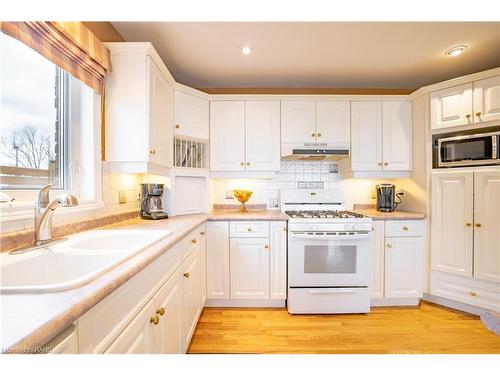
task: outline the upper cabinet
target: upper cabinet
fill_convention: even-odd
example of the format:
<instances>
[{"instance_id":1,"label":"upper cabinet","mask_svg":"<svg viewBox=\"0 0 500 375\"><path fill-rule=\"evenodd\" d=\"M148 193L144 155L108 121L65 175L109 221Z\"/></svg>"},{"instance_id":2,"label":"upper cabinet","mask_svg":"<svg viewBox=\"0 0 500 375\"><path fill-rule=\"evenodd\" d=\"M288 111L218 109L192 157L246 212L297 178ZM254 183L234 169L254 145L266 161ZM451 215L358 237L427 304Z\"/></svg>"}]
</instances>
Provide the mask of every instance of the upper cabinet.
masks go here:
<instances>
[{"instance_id":1,"label":"upper cabinet","mask_svg":"<svg viewBox=\"0 0 500 375\"><path fill-rule=\"evenodd\" d=\"M351 171L410 171L412 167L412 111L410 102L380 102L351 102L351 129L352 133L351 156Z\"/></svg>"},{"instance_id":2,"label":"upper cabinet","mask_svg":"<svg viewBox=\"0 0 500 375\"><path fill-rule=\"evenodd\" d=\"M348 101L336 101L330 100L314 101L308 100L281 101L281 143L327 143L341 147L349 147L350 139L350 106Z\"/></svg>"},{"instance_id":3,"label":"upper cabinet","mask_svg":"<svg viewBox=\"0 0 500 375\"><path fill-rule=\"evenodd\" d=\"M500 120L500 76L494 77L457 86L433 92L431 95L431 130L450 128L460 126L478 124L490 121Z\"/></svg>"},{"instance_id":4,"label":"upper cabinet","mask_svg":"<svg viewBox=\"0 0 500 375\"><path fill-rule=\"evenodd\" d=\"M113 70L106 80L105 123L105 156L110 170L117 172L167 174L169 169L172 165L172 132L174 101L173 84L173 78L150 43L106 43L110 50Z\"/></svg>"},{"instance_id":5,"label":"upper cabinet","mask_svg":"<svg viewBox=\"0 0 500 375\"><path fill-rule=\"evenodd\" d=\"M183 136L193 138L208 140L209 136L209 101L177 90L175 92L175 125L173 131L175 135Z\"/></svg>"},{"instance_id":6,"label":"upper cabinet","mask_svg":"<svg viewBox=\"0 0 500 375\"><path fill-rule=\"evenodd\" d=\"M210 106L210 132L211 154L210 163L212 171L276 171L280 169L280 101L211 101Z\"/></svg>"}]
</instances>

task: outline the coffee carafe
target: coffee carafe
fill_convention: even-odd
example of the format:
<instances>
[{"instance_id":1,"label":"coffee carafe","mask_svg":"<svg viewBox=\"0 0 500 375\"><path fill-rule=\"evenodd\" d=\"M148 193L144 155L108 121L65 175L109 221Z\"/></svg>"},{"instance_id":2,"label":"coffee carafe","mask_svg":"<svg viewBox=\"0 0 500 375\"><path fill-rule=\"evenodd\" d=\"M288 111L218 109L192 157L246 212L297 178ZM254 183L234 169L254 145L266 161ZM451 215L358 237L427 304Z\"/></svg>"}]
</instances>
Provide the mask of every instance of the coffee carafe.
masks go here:
<instances>
[{"instance_id":1,"label":"coffee carafe","mask_svg":"<svg viewBox=\"0 0 500 375\"><path fill-rule=\"evenodd\" d=\"M164 184L147 184L141 184L141 193L142 195L141 210L140 214L141 218L153 220L164 219L169 218L166 212L166 208L164 204L163 191L164 193Z\"/></svg>"},{"instance_id":2,"label":"coffee carafe","mask_svg":"<svg viewBox=\"0 0 500 375\"><path fill-rule=\"evenodd\" d=\"M396 208L401 202L401 197L397 194L395 189L395 185L391 184L380 184L376 185L377 197L377 211L384 212L393 212Z\"/></svg>"}]
</instances>

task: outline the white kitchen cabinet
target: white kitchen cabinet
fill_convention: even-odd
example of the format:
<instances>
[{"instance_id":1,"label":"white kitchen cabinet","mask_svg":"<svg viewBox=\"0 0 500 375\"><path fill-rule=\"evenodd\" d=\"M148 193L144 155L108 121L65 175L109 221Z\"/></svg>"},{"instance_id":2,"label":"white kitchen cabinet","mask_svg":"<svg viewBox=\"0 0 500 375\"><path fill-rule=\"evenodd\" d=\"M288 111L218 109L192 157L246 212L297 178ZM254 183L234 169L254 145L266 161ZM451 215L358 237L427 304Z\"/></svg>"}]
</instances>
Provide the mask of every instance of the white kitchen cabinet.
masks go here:
<instances>
[{"instance_id":1,"label":"white kitchen cabinet","mask_svg":"<svg viewBox=\"0 0 500 375\"><path fill-rule=\"evenodd\" d=\"M155 338L153 319L155 315L155 304L152 299L135 317L125 328L105 352L107 354L150 354L155 352L157 348L157 335Z\"/></svg>"},{"instance_id":2,"label":"white kitchen cabinet","mask_svg":"<svg viewBox=\"0 0 500 375\"><path fill-rule=\"evenodd\" d=\"M150 43L106 43L110 50L113 70L106 80L105 137L105 143L106 164L110 172L167 174L172 165L172 133L174 105L174 99L173 88L174 80Z\"/></svg>"},{"instance_id":3,"label":"white kitchen cabinet","mask_svg":"<svg viewBox=\"0 0 500 375\"><path fill-rule=\"evenodd\" d=\"M382 154L383 166L383 170L388 171L410 171L412 168L412 106L411 102L382 102L382 123L383 149Z\"/></svg>"},{"instance_id":4,"label":"white kitchen cabinet","mask_svg":"<svg viewBox=\"0 0 500 375\"><path fill-rule=\"evenodd\" d=\"M280 101L245 101L245 166L247 171L276 171L280 169Z\"/></svg>"},{"instance_id":5,"label":"white kitchen cabinet","mask_svg":"<svg viewBox=\"0 0 500 375\"><path fill-rule=\"evenodd\" d=\"M293 101L288 101L286 100L281 102L281 143L299 143L316 142L316 116L315 101L307 101L303 100Z\"/></svg>"},{"instance_id":6,"label":"white kitchen cabinet","mask_svg":"<svg viewBox=\"0 0 500 375\"><path fill-rule=\"evenodd\" d=\"M431 129L434 130L472 124L473 120L473 95L473 84L471 83L461 85L452 87L431 93Z\"/></svg>"},{"instance_id":7,"label":"white kitchen cabinet","mask_svg":"<svg viewBox=\"0 0 500 375\"><path fill-rule=\"evenodd\" d=\"M381 102L351 102L351 165L352 171L378 171L382 170L383 145L382 124L382 106Z\"/></svg>"},{"instance_id":8,"label":"white kitchen cabinet","mask_svg":"<svg viewBox=\"0 0 500 375\"><path fill-rule=\"evenodd\" d=\"M180 280L180 274L178 271L157 293L154 299L155 314L153 318L158 315L159 323L153 327L157 340L154 350L155 353L167 354L184 353L183 348L184 326L183 328L185 310L183 304L183 292Z\"/></svg>"},{"instance_id":9,"label":"white kitchen cabinet","mask_svg":"<svg viewBox=\"0 0 500 375\"><path fill-rule=\"evenodd\" d=\"M370 294L371 298L384 298L384 253L385 249L384 226L384 221L374 221L372 224L373 228L372 239L373 246L372 257L372 271L370 287Z\"/></svg>"},{"instance_id":10,"label":"white kitchen cabinet","mask_svg":"<svg viewBox=\"0 0 500 375\"><path fill-rule=\"evenodd\" d=\"M385 298L418 298L422 296L423 282L423 237L386 237L385 244Z\"/></svg>"},{"instance_id":11,"label":"white kitchen cabinet","mask_svg":"<svg viewBox=\"0 0 500 375\"><path fill-rule=\"evenodd\" d=\"M230 238L230 251L231 299L262 299L269 298L269 263L270 257L269 238Z\"/></svg>"},{"instance_id":12,"label":"white kitchen cabinet","mask_svg":"<svg viewBox=\"0 0 500 375\"><path fill-rule=\"evenodd\" d=\"M229 247L229 223L226 221L206 222L206 239L207 257L206 261L207 265L206 275L207 283L207 299L230 299L230 281L229 268L230 270L229 259L230 254Z\"/></svg>"},{"instance_id":13,"label":"white kitchen cabinet","mask_svg":"<svg viewBox=\"0 0 500 375\"><path fill-rule=\"evenodd\" d=\"M432 234L431 245L432 249L431 260L432 269L467 276L472 276L473 247L473 171L445 171L432 173Z\"/></svg>"},{"instance_id":14,"label":"white kitchen cabinet","mask_svg":"<svg viewBox=\"0 0 500 375\"><path fill-rule=\"evenodd\" d=\"M217 171L245 171L245 101L211 101L210 106L210 169Z\"/></svg>"},{"instance_id":15,"label":"white kitchen cabinet","mask_svg":"<svg viewBox=\"0 0 500 375\"><path fill-rule=\"evenodd\" d=\"M186 351L197 323L197 320L201 312L202 306L201 304L202 300L201 290L202 286L201 279L201 267L200 250L198 246L184 263L181 267L182 281L182 291L184 299L184 307L183 311L184 325L184 336L183 351Z\"/></svg>"},{"instance_id":16,"label":"white kitchen cabinet","mask_svg":"<svg viewBox=\"0 0 500 375\"><path fill-rule=\"evenodd\" d=\"M479 279L500 282L500 169L490 169L492 170L474 171L474 277Z\"/></svg>"},{"instance_id":17,"label":"white kitchen cabinet","mask_svg":"<svg viewBox=\"0 0 500 375\"><path fill-rule=\"evenodd\" d=\"M327 143L335 145L337 147L343 147L350 148L350 130L351 126L350 119L350 102L346 101L316 101L316 141L322 143Z\"/></svg>"},{"instance_id":18,"label":"white kitchen cabinet","mask_svg":"<svg viewBox=\"0 0 500 375\"><path fill-rule=\"evenodd\" d=\"M269 248L270 252L270 299L286 299L286 279L287 263L286 259L287 251L287 226L286 222L274 221L270 221L270 244Z\"/></svg>"},{"instance_id":19,"label":"white kitchen cabinet","mask_svg":"<svg viewBox=\"0 0 500 375\"><path fill-rule=\"evenodd\" d=\"M180 136L205 140L209 138L209 101L180 91L175 91L175 119L174 134Z\"/></svg>"},{"instance_id":20,"label":"white kitchen cabinet","mask_svg":"<svg viewBox=\"0 0 500 375\"><path fill-rule=\"evenodd\" d=\"M55 337L48 343L42 347L47 350L47 354L78 354L78 343L76 326L73 324L65 329Z\"/></svg>"},{"instance_id":21,"label":"white kitchen cabinet","mask_svg":"<svg viewBox=\"0 0 500 375\"><path fill-rule=\"evenodd\" d=\"M474 123L480 123L490 121L495 121L500 120L500 76L497 76L474 82L473 95L474 119Z\"/></svg>"},{"instance_id":22,"label":"white kitchen cabinet","mask_svg":"<svg viewBox=\"0 0 500 375\"><path fill-rule=\"evenodd\" d=\"M200 235L200 247L201 271L202 293L202 306L204 306L206 302L207 296L207 256L206 249L207 251L206 240L206 228L204 223L203 225L199 227Z\"/></svg>"}]
</instances>

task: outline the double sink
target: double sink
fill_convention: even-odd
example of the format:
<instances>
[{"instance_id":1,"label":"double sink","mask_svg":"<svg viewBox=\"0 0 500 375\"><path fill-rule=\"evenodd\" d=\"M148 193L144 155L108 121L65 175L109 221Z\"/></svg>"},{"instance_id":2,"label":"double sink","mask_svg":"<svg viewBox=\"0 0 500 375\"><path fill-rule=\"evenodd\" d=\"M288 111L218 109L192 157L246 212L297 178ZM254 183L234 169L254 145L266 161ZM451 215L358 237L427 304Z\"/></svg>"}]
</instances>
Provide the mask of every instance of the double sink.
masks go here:
<instances>
[{"instance_id":1,"label":"double sink","mask_svg":"<svg viewBox=\"0 0 500 375\"><path fill-rule=\"evenodd\" d=\"M74 235L65 241L49 244L43 247L16 254L10 253L0 254L0 293L4 294L21 293L42 293L62 291L78 287L90 282L130 258L171 234L169 230L115 230L95 230Z\"/></svg>"}]
</instances>

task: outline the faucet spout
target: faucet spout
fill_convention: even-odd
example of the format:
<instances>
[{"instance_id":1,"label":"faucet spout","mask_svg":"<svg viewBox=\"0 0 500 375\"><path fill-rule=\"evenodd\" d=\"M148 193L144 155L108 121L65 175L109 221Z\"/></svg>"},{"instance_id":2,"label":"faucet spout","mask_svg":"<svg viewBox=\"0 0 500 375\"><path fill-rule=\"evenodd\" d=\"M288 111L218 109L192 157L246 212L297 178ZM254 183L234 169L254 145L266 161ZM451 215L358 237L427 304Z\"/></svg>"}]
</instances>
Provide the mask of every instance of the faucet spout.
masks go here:
<instances>
[{"instance_id":1,"label":"faucet spout","mask_svg":"<svg viewBox=\"0 0 500 375\"><path fill-rule=\"evenodd\" d=\"M62 194L51 201L49 201L49 190L52 185L46 185L39 191L38 200L35 204L34 230L35 232L35 245L38 246L48 243L52 240L52 235L51 231L52 227L52 221L53 213L57 207L61 206L64 207L69 207L78 205L78 199L74 196L70 194Z\"/></svg>"}]
</instances>

